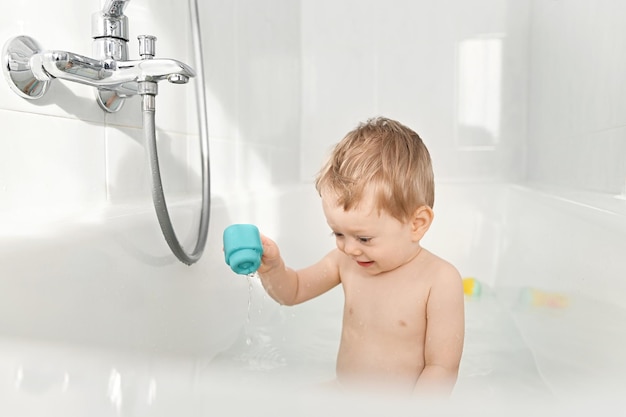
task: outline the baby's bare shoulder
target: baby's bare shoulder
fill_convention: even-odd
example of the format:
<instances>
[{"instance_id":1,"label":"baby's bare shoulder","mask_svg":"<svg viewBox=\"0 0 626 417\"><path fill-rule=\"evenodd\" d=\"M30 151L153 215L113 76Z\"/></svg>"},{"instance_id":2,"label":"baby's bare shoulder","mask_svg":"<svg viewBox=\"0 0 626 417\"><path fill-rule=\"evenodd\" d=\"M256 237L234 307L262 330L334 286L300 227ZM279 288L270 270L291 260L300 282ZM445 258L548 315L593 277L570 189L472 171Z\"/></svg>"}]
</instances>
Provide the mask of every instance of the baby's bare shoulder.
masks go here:
<instances>
[{"instance_id":1,"label":"baby's bare shoulder","mask_svg":"<svg viewBox=\"0 0 626 417\"><path fill-rule=\"evenodd\" d=\"M428 251L424 250L427 264L428 274L432 279L433 285L462 284L461 275L455 266L446 260Z\"/></svg>"}]
</instances>

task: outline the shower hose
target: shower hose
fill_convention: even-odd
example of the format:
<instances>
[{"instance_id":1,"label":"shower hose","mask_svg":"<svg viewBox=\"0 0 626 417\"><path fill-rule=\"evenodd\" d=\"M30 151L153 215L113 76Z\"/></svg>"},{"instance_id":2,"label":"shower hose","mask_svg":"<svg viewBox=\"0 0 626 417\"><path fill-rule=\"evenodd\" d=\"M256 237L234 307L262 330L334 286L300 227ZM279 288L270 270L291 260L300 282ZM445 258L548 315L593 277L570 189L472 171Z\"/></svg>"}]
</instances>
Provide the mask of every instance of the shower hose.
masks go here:
<instances>
[{"instance_id":1,"label":"shower hose","mask_svg":"<svg viewBox=\"0 0 626 417\"><path fill-rule=\"evenodd\" d=\"M194 58L197 67L196 98L198 117L201 160L202 190L201 211L196 245L190 253L183 248L174 230L164 195L159 164L156 139L155 116L155 105L156 83L148 81L143 83L152 84L146 86L142 95L142 114L143 128L152 179L152 197L159 224L165 239L173 254L184 264L191 265L199 260L206 244L209 224L210 210L210 175L209 142L206 106L206 96L204 88L204 73L198 7L197 0L189 0L189 15L191 23Z\"/></svg>"}]
</instances>

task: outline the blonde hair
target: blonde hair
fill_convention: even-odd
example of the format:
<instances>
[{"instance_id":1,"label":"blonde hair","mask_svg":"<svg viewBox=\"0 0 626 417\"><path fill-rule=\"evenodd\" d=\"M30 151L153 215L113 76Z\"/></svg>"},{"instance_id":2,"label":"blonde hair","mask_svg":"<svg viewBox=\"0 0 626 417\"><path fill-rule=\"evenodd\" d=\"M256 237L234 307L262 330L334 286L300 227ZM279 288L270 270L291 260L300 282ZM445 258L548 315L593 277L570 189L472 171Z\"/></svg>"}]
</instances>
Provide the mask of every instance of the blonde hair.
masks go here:
<instances>
[{"instance_id":1,"label":"blonde hair","mask_svg":"<svg viewBox=\"0 0 626 417\"><path fill-rule=\"evenodd\" d=\"M398 122L384 117L377 117L360 124L343 138L334 148L330 156L317 175L315 185L318 193L328 190L338 197L337 203L347 210L355 207L361 200L365 190L372 186L374 191L378 211L383 210L400 221L407 221L419 207L425 205L432 208L434 204L434 179L431 160L428 150L417 133Z\"/></svg>"}]
</instances>

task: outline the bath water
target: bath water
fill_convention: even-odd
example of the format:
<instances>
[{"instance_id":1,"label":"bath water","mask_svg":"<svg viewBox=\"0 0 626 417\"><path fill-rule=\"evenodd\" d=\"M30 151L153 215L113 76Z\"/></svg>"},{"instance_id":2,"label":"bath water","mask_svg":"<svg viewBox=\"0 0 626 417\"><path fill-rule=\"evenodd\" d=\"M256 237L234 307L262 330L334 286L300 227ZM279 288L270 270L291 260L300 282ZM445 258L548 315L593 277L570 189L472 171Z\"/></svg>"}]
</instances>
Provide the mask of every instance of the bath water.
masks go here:
<instances>
[{"instance_id":1,"label":"bath water","mask_svg":"<svg viewBox=\"0 0 626 417\"><path fill-rule=\"evenodd\" d=\"M296 306L282 306L270 297L263 288L257 273L246 276L248 289L245 321L237 339L231 346L212 359L211 364L218 368L223 368L240 376L243 381L262 380L271 376L283 378L292 376L304 384L333 379L340 333L342 304L342 291L337 291Z\"/></svg>"},{"instance_id":2,"label":"bath water","mask_svg":"<svg viewBox=\"0 0 626 417\"><path fill-rule=\"evenodd\" d=\"M247 275L248 285L248 294L247 313L246 320L244 326L244 331L246 339L245 340L246 345L249 346L252 344L252 336L250 327L251 325L251 312L252 308L253 288L253 278L259 278L257 273L255 272Z\"/></svg>"}]
</instances>

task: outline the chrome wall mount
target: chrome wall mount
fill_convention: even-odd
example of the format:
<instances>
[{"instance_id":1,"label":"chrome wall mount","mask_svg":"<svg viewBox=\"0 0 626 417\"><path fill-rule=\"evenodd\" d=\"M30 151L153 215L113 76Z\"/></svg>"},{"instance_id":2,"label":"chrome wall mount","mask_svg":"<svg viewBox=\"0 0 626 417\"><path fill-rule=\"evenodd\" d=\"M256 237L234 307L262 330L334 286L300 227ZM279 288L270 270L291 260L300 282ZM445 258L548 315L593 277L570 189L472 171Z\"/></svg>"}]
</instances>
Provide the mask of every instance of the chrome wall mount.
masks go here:
<instances>
[{"instance_id":1,"label":"chrome wall mount","mask_svg":"<svg viewBox=\"0 0 626 417\"><path fill-rule=\"evenodd\" d=\"M165 238L172 251L180 261L188 265L196 262L201 256L207 239L210 203L210 189L208 143L208 130L206 118L206 99L204 91L202 52L197 0L189 0L189 11L196 64L201 67L198 74L189 66L174 59L155 59L155 47L156 37L148 35L138 36L140 60L128 60L128 20L123 11L130 0L107 0L102 10L92 14L92 34L95 59L70 52L54 50L43 50L37 41L27 36L18 36L8 40L3 47L2 56L3 73L12 90L25 99L34 100L44 96L53 80L58 79L79 83L95 87L97 104L107 112L116 112L120 110L126 98L135 95L142 95L143 128L153 181L152 195L159 222ZM183 249L173 230L162 187L156 144L155 113L155 97L158 92L158 82L166 80L174 84L184 84L197 75L196 94L201 148L202 194L202 206L197 242L191 254Z\"/></svg>"},{"instance_id":2,"label":"chrome wall mount","mask_svg":"<svg viewBox=\"0 0 626 417\"><path fill-rule=\"evenodd\" d=\"M5 44L3 52L3 72L12 90L22 97L28 99L37 99L42 97L47 91L51 80L47 77L37 78L31 70L31 66L30 61L33 56L42 52L40 45L32 38L25 36L18 36L10 40Z\"/></svg>"}]
</instances>

